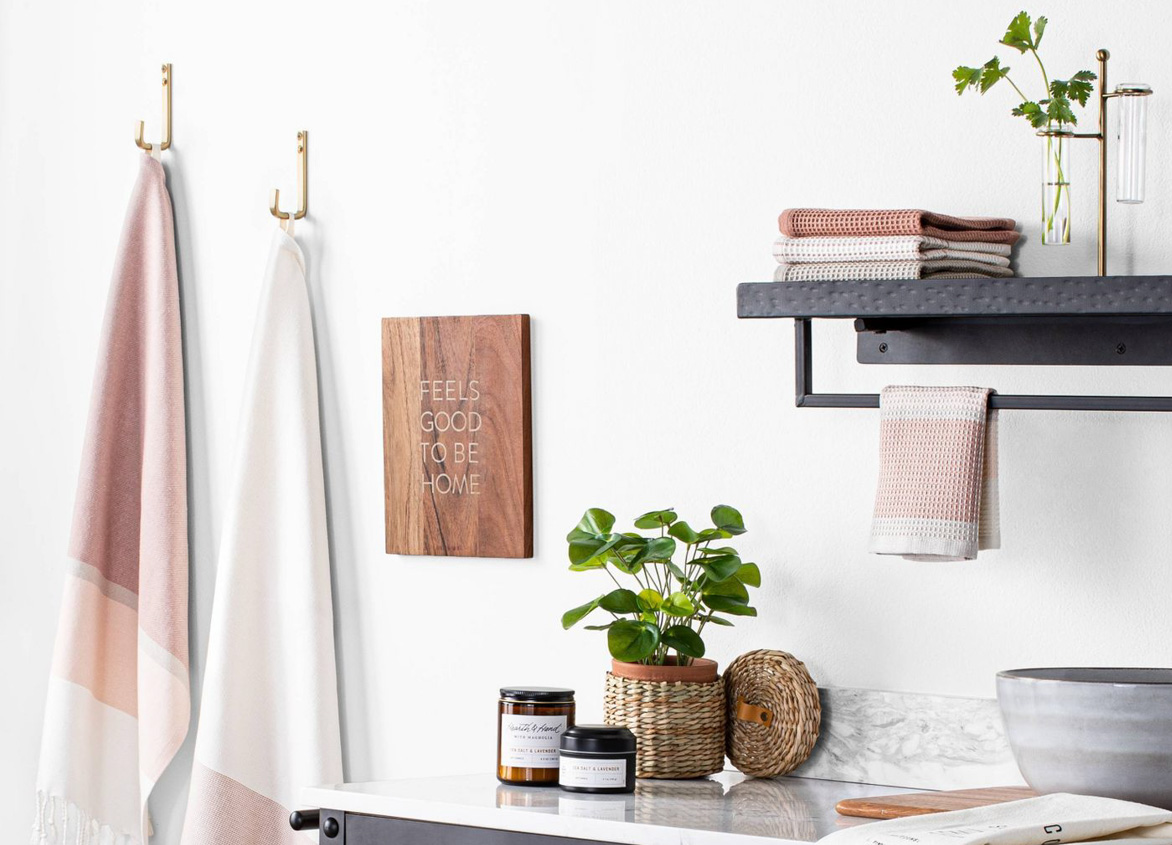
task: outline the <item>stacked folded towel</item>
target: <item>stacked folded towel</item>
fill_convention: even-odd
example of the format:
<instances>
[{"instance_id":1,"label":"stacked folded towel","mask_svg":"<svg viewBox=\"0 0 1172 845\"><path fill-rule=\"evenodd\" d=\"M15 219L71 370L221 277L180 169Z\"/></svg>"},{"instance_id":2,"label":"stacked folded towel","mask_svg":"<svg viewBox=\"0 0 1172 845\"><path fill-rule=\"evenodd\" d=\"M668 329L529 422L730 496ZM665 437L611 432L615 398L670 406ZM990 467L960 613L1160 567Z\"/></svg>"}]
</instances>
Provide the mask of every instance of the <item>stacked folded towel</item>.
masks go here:
<instances>
[{"instance_id":1,"label":"stacked folded towel","mask_svg":"<svg viewBox=\"0 0 1172 845\"><path fill-rule=\"evenodd\" d=\"M959 217L918 210L866 210L786 209L779 218L780 235L773 246L778 265L775 281L798 281L998 277L1013 276L1010 264L1012 246L1020 236L1012 219Z\"/></svg>"}]
</instances>

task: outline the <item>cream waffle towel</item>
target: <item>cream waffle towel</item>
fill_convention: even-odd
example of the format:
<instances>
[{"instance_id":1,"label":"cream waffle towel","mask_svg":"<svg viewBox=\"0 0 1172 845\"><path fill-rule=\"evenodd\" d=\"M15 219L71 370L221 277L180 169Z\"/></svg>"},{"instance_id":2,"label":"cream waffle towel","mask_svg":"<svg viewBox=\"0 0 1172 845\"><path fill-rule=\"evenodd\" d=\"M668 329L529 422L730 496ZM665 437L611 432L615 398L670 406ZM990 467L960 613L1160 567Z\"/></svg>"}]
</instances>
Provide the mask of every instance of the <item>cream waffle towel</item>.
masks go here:
<instances>
[{"instance_id":1,"label":"cream waffle towel","mask_svg":"<svg viewBox=\"0 0 1172 845\"><path fill-rule=\"evenodd\" d=\"M898 555L917 560L948 561L975 559L979 550L1000 548L997 472L996 414L987 412L989 388L892 386L883 389L880 400L880 471L869 551L880 554Z\"/></svg>"},{"instance_id":2,"label":"cream waffle towel","mask_svg":"<svg viewBox=\"0 0 1172 845\"><path fill-rule=\"evenodd\" d=\"M38 809L32 842L59 845L142 845L148 838L147 798L187 734L190 711L188 656L188 566L184 387L179 297L171 204L161 163L144 154L122 231L100 345L69 546L69 567L48 691L37 784Z\"/></svg>"},{"instance_id":3,"label":"cream waffle towel","mask_svg":"<svg viewBox=\"0 0 1172 845\"><path fill-rule=\"evenodd\" d=\"M237 461L221 545L192 781L182 839L183 845L315 843L314 833L294 833L287 824L290 811L299 808L299 791L308 786L342 781L342 775L328 543L314 339L301 250L290 235L279 230L274 237L258 313L247 377Z\"/></svg>"},{"instance_id":4,"label":"cream waffle towel","mask_svg":"<svg viewBox=\"0 0 1172 845\"><path fill-rule=\"evenodd\" d=\"M1006 244L952 241L920 235L877 237L792 237L782 234L775 240L773 250L775 258L781 263L935 260L944 259L968 260L1006 267L1010 264L1011 246Z\"/></svg>"}]
</instances>

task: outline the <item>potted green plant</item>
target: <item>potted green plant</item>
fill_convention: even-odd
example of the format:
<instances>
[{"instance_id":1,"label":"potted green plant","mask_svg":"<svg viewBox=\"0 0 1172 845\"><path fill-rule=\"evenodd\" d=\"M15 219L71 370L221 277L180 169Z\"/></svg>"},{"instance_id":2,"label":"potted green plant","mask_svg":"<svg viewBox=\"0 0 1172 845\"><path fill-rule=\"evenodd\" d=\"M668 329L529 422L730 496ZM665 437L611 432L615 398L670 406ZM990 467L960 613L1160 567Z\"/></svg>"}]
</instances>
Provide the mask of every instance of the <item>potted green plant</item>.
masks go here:
<instances>
[{"instance_id":1,"label":"potted green plant","mask_svg":"<svg viewBox=\"0 0 1172 845\"><path fill-rule=\"evenodd\" d=\"M712 526L698 530L679 518L674 509L653 510L635 519L634 527L651 533L614 532L615 516L600 508L589 509L567 537L571 571L599 571L610 577L614 587L562 615L562 628L569 629L599 611L611 615L609 620L584 627L605 632L612 660L605 701L605 721L631 728L639 738L638 777L697 777L721 770L724 756L724 697L716 662L706 658L705 630L711 625L732 626L731 618L757 616L747 590L761 586L758 564L743 561L738 551L725 542L746 532L741 512L726 504L711 508Z\"/></svg>"}]
</instances>

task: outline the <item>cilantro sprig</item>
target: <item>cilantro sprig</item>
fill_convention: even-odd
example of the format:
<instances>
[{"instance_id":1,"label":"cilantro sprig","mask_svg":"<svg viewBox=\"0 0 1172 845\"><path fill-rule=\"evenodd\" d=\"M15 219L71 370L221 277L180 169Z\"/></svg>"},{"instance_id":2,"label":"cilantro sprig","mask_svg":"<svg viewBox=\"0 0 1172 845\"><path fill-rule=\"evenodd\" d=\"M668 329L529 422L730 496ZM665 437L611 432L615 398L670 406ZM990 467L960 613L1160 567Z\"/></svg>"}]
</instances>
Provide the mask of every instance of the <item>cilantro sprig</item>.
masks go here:
<instances>
[{"instance_id":1,"label":"cilantro sprig","mask_svg":"<svg viewBox=\"0 0 1172 845\"><path fill-rule=\"evenodd\" d=\"M1078 125L1073 103L1084 107L1093 92L1093 81L1098 77L1092 71L1081 70L1068 79L1050 79L1038 51L1049 19L1040 15L1035 21L1027 12L1023 11L1013 18L999 43L1017 50L1023 56L1028 53L1035 59L1042 76L1046 97L1038 99L1028 98L1010 76L1011 67L1002 65L999 57L995 56L980 67L958 66L952 73L958 95L972 89L983 95L1002 79L1011 86L1021 100L1011 111L1012 116L1024 117L1034 129L1046 128L1050 129Z\"/></svg>"}]
</instances>

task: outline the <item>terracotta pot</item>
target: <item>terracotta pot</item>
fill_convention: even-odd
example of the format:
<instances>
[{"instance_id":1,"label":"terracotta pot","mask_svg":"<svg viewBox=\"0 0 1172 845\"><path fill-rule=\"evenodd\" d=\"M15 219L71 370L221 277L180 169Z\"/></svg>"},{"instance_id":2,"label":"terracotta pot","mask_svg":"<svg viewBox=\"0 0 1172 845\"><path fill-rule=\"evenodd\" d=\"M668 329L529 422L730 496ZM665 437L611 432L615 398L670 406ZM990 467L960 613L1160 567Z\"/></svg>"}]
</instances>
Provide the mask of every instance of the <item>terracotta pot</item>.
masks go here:
<instances>
[{"instance_id":1,"label":"terracotta pot","mask_svg":"<svg viewBox=\"0 0 1172 845\"><path fill-rule=\"evenodd\" d=\"M670 663L663 665L650 665L612 660L612 674L632 680L650 682L712 683L718 680L718 666L715 661L703 658L696 658L688 666L677 666L674 658L669 658Z\"/></svg>"}]
</instances>

